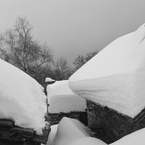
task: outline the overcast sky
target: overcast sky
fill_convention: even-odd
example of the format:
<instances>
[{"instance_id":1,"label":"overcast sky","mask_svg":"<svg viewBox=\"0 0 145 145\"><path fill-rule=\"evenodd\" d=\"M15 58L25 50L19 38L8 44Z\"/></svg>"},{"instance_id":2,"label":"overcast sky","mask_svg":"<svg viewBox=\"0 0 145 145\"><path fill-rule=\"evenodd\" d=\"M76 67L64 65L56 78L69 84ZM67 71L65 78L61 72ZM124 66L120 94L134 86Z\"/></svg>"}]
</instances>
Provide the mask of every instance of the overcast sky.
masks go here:
<instances>
[{"instance_id":1,"label":"overcast sky","mask_svg":"<svg viewBox=\"0 0 145 145\"><path fill-rule=\"evenodd\" d=\"M12 27L15 21L18 16L27 16L28 19L33 27L33 33L36 39L42 42L42 43L46 42L50 46L54 53L57 58L64 57L70 62L74 61L78 54L85 54L96 50L100 50L113 40L118 37L135 30L141 25L145 22L145 0L0 0L0 32L3 32L8 29Z\"/></svg>"}]
</instances>

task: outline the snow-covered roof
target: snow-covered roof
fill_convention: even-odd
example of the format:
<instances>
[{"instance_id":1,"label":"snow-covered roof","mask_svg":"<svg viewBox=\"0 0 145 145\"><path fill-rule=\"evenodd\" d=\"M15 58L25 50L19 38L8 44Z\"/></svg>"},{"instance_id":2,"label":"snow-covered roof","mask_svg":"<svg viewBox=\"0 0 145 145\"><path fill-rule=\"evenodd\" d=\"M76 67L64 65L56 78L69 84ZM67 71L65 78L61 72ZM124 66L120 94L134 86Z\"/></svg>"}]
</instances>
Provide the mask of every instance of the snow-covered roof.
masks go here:
<instances>
[{"instance_id":1,"label":"snow-covered roof","mask_svg":"<svg viewBox=\"0 0 145 145\"><path fill-rule=\"evenodd\" d=\"M56 81L54 84L50 85L47 86L48 101L49 107L48 109L49 113L58 113L63 112L67 113L73 111L85 111L86 107L86 103L85 99L82 98L72 92L68 85L68 80L64 80L62 81Z\"/></svg>"},{"instance_id":2,"label":"snow-covered roof","mask_svg":"<svg viewBox=\"0 0 145 145\"><path fill-rule=\"evenodd\" d=\"M0 59L0 119L10 119L14 120L16 126L17 125L26 128L32 128L39 134L43 133L42 132L42 128L45 127L45 119L44 117L46 113L47 108L46 107L46 96L44 95L42 86L35 81L35 80L25 73L17 68L6 62Z\"/></svg>"},{"instance_id":3,"label":"snow-covered roof","mask_svg":"<svg viewBox=\"0 0 145 145\"><path fill-rule=\"evenodd\" d=\"M45 80L46 84L48 81L48 83L50 82L54 82L56 81L51 78L46 77Z\"/></svg>"},{"instance_id":4,"label":"snow-covered roof","mask_svg":"<svg viewBox=\"0 0 145 145\"><path fill-rule=\"evenodd\" d=\"M135 117L145 106L145 49L145 25L140 26L135 32L128 34L117 39L110 44L94 57L83 66L75 73L69 78L69 83L71 90L80 96L84 97L89 100L91 100L104 106L107 106L120 112L131 117Z\"/></svg>"}]
</instances>

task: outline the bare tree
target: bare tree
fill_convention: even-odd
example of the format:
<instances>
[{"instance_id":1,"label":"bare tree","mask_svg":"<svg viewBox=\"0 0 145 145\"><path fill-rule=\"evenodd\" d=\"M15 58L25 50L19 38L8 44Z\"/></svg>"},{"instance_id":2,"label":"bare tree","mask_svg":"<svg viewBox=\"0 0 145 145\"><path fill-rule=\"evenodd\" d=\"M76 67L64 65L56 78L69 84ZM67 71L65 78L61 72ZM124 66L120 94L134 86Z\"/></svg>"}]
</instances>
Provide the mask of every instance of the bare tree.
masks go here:
<instances>
[{"instance_id":1,"label":"bare tree","mask_svg":"<svg viewBox=\"0 0 145 145\"><path fill-rule=\"evenodd\" d=\"M70 68L72 67L69 67L68 62L67 63L66 59L62 58L60 58L56 61L55 65L54 74L55 79L57 80L68 79L72 73L74 71Z\"/></svg>"},{"instance_id":2,"label":"bare tree","mask_svg":"<svg viewBox=\"0 0 145 145\"><path fill-rule=\"evenodd\" d=\"M86 56L80 55L78 55L74 62L75 68L75 70L77 70L82 66L93 57L99 52L93 51L95 52L87 53Z\"/></svg>"},{"instance_id":3,"label":"bare tree","mask_svg":"<svg viewBox=\"0 0 145 145\"><path fill-rule=\"evenodd\" d=\"M2 35L0 40L1 44L0 49L0 57L12 64L16 66L27 73L33 76L34 77L35 76L34 71L36 74L36 71L46 64L51 63L53 63L53 56L52 52L46 44L41 45L39 42L34 40L32 34L32 27L27 19L23 17L18 17L13 28L7 31Z\"/></svg>"}]
</instances>

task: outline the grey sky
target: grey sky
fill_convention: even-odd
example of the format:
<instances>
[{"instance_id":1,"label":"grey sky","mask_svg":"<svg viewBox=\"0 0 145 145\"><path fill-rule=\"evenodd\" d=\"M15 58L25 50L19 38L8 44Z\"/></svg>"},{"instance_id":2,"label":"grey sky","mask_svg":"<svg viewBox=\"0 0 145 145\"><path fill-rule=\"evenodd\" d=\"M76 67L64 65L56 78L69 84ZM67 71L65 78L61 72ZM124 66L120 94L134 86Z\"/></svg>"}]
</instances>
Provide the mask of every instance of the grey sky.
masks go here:
<instances>
[{"instance_id":1,"label":"grey sky","mask_svg":"<svg viewBox=\"0 0 145 145\"><path fill-rule=\"evenodd\" d=\"M18 16L26 16L32 25L34 26L33 33L37 40L40 40L42 43L45 42L50 46L54 53L57 58L62 56L71 62L76 58L78 54L85 54L92 51L99 50L103 48L109 43L116 38L120 36L135 30L136 29L145 22L145 0L0 0L0 32L3 32L9 28L11 28L15 21Z\"/></svg>"}]
</instances>

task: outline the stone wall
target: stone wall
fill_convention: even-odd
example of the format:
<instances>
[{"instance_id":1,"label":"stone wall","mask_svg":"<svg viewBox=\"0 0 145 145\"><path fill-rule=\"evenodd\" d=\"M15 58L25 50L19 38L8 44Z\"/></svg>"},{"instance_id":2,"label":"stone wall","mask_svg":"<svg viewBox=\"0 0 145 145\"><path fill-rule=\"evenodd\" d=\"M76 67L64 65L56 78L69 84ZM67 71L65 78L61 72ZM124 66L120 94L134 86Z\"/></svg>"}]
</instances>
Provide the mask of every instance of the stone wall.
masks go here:
<instances>
[{"instance_id":1,"label":"stone wall","mask_svg":"<svg viewBox=\"0 0 145 145\"><path fill-rule=\"evenodd\" d=\"M94 136L100 139L109 144L117 140L130 133L145 127L145 110L142 111L139 115L134 118L131 118L122 114L120 114L114 110L110 109L107 107L103 107L90 101L87 101L88 122L88 127L94 132Z\"/></svg>"},{"instance_id":2,"label":"stone wall","mask_svg":"<svg viewBox=\"0 0 145 145\"><path fill-rule=\"evenodd\" d=\"M41 135L37 135L35 131L33 129L29 128L23 128L15 125L13 121L11 120L4 119L0 119L0 145L30 145L30 144L33 145L40 145L41 143L46 144L50 130L50 125L48 124L46 124L45 128L43 130L43 134Z\"/></svg>"},{"instance_id":3,"label":"stone wall","mask_svg":"<svg viewBox=\"0 0 145 145\"><path fill-rule=\"evenodd\" d=\"M63 117L67 117L76 119L80 121L85 125L87 125L88 124L87 119L87 112L74 112L64 113L60 112L62 113L57 113L51 114L53 113L48 113L48 120L51 125L58 124Z\"/></svg>"}]
</instances>

